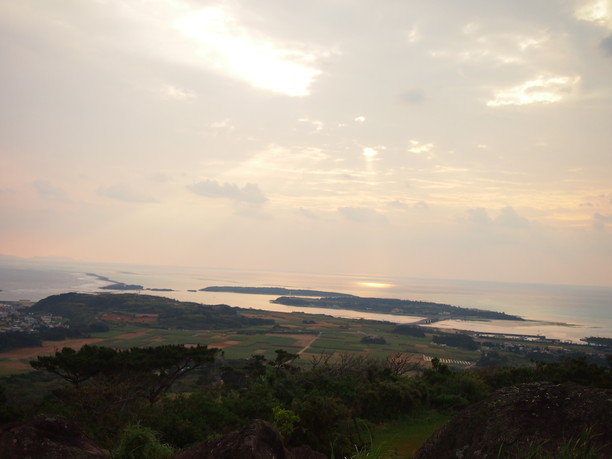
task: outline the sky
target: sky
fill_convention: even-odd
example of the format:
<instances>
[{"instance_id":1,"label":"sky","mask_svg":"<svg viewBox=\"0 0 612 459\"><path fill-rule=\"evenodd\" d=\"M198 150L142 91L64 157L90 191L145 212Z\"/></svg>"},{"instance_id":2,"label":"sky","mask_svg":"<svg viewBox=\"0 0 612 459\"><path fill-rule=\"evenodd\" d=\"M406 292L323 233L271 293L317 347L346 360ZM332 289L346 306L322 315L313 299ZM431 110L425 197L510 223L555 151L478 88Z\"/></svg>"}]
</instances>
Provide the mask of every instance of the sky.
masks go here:
<instances>
[{"instance_id":1,"label":"sky","mask_svg":"<svg viewBox=\"0 0 612 459\"><path fill-rule=\"evenodd\" d=\"M50 256L102 262L519 282L612 285L612 0L383 0L227 0L0 0L0 254L22 257Z\"/></svg>"}]
</instances>

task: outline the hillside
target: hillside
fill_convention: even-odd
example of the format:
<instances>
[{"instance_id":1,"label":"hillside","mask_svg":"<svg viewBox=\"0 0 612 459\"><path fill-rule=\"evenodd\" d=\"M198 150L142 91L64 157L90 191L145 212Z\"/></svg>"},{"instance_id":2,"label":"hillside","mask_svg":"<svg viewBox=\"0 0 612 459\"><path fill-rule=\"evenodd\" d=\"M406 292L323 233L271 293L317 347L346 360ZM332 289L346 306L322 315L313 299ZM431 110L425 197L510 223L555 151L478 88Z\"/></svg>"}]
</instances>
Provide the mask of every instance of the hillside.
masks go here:
<instances>
[{"instance_id":1,"label":"hillside","mask_svg":"<svg viewBox=\"0 0 612 459\"><path fill-rule=\"evenodd\" d=\"M206 329L239 328L254 325L273 325L275 320L249 317L240 314L238 308L222 305L204 305L196 303L184 302L158 296L134 294L97 294L66 293L45 298L31 307L29 311L58 315L67 319L71 328L89 330L95 323L119 321L135 322L144 327L171 329Z\"/></svg>"}]
</instances>

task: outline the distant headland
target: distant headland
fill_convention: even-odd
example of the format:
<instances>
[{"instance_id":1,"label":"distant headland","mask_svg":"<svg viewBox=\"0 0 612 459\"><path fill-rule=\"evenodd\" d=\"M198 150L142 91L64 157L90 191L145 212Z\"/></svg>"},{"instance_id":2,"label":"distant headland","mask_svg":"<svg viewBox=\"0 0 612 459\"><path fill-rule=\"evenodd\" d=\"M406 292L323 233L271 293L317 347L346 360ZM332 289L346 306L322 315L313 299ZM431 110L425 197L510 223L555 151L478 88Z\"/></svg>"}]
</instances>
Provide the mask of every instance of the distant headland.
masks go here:
<instances>
[{"instance_id":1,"label":"distant headland","mask_svg":"<svg viewBox=\"0 0 612 459\"><path fill-rule=\"evenodd\" d=\"M304 289L291 289L279 287L252 287L230 286L210 286L200 289L200 291L237 293L246 294L277 295L299 296L310 297L321 297L344 298L357 298L353 295L342 293Z\"/></svg>"}]
</instances>

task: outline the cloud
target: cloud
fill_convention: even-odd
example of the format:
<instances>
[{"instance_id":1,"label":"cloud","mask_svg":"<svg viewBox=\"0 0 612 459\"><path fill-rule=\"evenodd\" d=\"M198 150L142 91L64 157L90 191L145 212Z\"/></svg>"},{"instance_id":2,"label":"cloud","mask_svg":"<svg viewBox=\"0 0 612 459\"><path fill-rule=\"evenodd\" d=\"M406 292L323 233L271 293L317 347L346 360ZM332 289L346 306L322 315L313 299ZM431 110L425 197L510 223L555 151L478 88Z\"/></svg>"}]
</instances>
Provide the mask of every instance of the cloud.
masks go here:
<instances>
[{"instance_id":1,"label":"cloud","mask_svg":"<svg viewBox=\"0 0 612 459\"><path fill-rule=\"evenodd\" d=\"M419 201L410 205L399 200L395 200L386 203L391 207L398 209L408 210L409 209L424 210L428 210L429 208L428 204L423 201Z\"/></svg>"},{"instance_id":2,"label":"cloud","mask_svg":"<svg viewBox=\"0 0 612 459\"><path fill-rule=\"evenodd\" d=\"M606 227L607 224L612 223L612 215L603 215L599 213L595 213L593 216L593 226L595 230L600 231L605 231Z\"/></svg>"},{"instance_id":3,"label":"cloud","mask_svg":"<svg viewBox=\"0 0 612 459\"><path fill-rule=\"evenodd\" d=\"M482 208L472 208L467 211L467 221L477 225L491 225L512 228L521 228L529 226L530 224L529 220L519 215L510 205L501 209L499 214L494 218L490 217L486 209Z\"/></svg>"},{"instance_id":4,"label":"cloud","mask_svg":"<svg viewBox=\"0 0 612 459\"><path fill-rule=\"evenodd\" d=\"M223 7L209 7L189 14L174 23L174 27L185 37L194 43L198 56L202 61L223 73L248 82L255 87L264 89L291 96L305 96L309 94L310 87L322 72L311 65L316 55L296 48L286 48L271 40L249 30L239 23L229 10Z\"/></svg>"},{"instance_id":5,"label":"cloud","mask_svg":"<svg viewBox=\"0 0 612 459\"><path fill-rule=\"evenodd\" d=\"M600 44L601 48L604 50L605 54L611 57L612 57L612 35L609 35L609 36L603 39Z\"/></svg>"},{"instance_id":6,"label":"cloud","mask_svg":"<svg viewBox=\"0 0 612 459\"><path fill-rule=\"evenodd\" d=\"M428 210L429 208L428 204L427 203L423 201L419 201L413 205L413 208L420 210Z\"/></svg>"},{"instance_id":7,"label":"cloud","mask_svg":"<svg viewBox=\"0 0 612 459\"><path fill-rule=\"evenodd\" d=\"M410 207L405 203L403 202L398 200L394 200L394 201L387 202L389 206L399 209L407 209Z\"/></svg>"},{"instance_id":8,"label":"cloud","mask_svg":"<svg viewBox=\"0 0 612 459\"><path fill-rule=\"evenodd\" d=\"M410 104L417 104L422 102L425 98L425 92L420 89L413 89L405 91L399 97L401 101Z\"/></svg>"},{"instance_id":9,"label":"cloud","mask_svg":"<svg viewBox=\"0 0 612 459\"><path fill-rule=\"evenodd\" d=\"M429 157L432 157L431 151L435 145L432 143L423 144L416 140L410 140L411 145L408 149L409 152L419 155L421 154L425 154Z\"/></svg>"},{"instance_id":10,"label":"cloud","mask_svg":"<svg viewBox=\"0 0 612 459\"><path fill-rule=\"evenodd\" d=\"M55 186L51 183L45 180L37 180L32 184L40 197L47 200L52 200L64 202L70 202L69 198L65 191Z\"/></svg>"},{"instance_id":11,"label":"cloud","mask_svg":"<svg viewBox=\"0 0 612 459\"><path fill-rule=\"evenodd\" d=\"M159 88L158 92L163 99L176 101L181 102L190 102L196 98L196 94L192 91L180 88L176 86L168 84L164 84Z\"/></svg>"},{"instance_id":12,"label":"cloud","mask_svg":"<svg viewBox=\"0 0 612 459\"><path fill-rule=\"evenodd\" d=\"M318 215L311 211L307 209L303 208L299 208L298 210L297 208L297 214L308 219L313 220L317 220L319 219Z\"/></svg>"},{"instance_id":13,"label":"cloud","mask_svg":"<svg viewBox=\"0 0 612 459\"><path fill-rule=\"evenodd\" d=\"M480 225L491 224L492 221L487 212L485 208L475 208L467 210L467 220L471 223Z\"/></svg>"},{"instance_id":14,"label":"cloud","mask_svg":"<svg viewBox=\"0 0 612 459\"><path fill-rule=\"evenodd\" d=\"M147 203L156 202L153 198L139 193L125 185L119 184L107 187L100 187L97 192L99 195L123 202L138 203Z\"/></svg>"},{"instance_id":15,"label":"cloud","mask_svg":"<svg viewBox=\"0 0 612 459\"><path fill-rule=\"evenodd\" d=\"M324 128L324 123L320 121L316 120L312 120L306 117L304 117L297 120L302 123L306 123L310 124L314 127L315 131L320 131Z\"/></svg>"},{"instance_id":16,"label":"cloud","mask_svg":"<svg viewBox=\"0 0 612 459\"><path fill-rule=\"evenodd\" d=\"M516 228L524 227L529 226L530 222L525 218L519 215L512 207L509 206L502 209L500 215L495 218L495 223L502 226Z\"/></svg>"},{"instance_id":17,"label":"cloud","mask_svg":"<svg viewBox=\"0 0 612 459\"><path fill-rule=\"evenodd\" d=\"M583 0L578 4L580 5L574 12L575 17L580 20L594 23L598 25L612 29L612 6L609 0Z\"/></svg>"},{"instance_id":18,"label":"cloud","mask_svg":"<svg viewBox=\"0 0 612 459\"><path fill-rule=\"evenodd\" d=\"M386 222L386 218L381 214L375 210L370 208L364 207L342 207L337 210L343 217L350 221L362 223L382 223Z\"/></svg>"},{"instance_id":19,"label":"cloud","mask_svg":"<svg viewBox=\"0 0 612 459\"><path fill-rule=\"evenodd\" d=\"M494 98L486 102L486 106L495 107L509 105L526 105L536 103L543 103L545 104L559 102L568 94L574 91L580 81L580 76L538 76L538 77L511 88L503 89L496 92Z\"/></svg>"},{"instance_id":20,"label":"cloud","mask_svg":"<svg viewBox=\"0 0 612 459\"><path fill-rule=\"evenodd\" d=\"M237 184L227 183L220 183L214 180L204 180L196 184L187 186L187 189L199 195L214 198L227 198L239 202L254 204L262 204L268 200L257 185L249 183L240 188Z\"/></svg>"},{"instance_id":21,"label":"cloud","mask_svg":"<svg viewBox=\"0 0 612 459\"><path fill-rule=\"evenodd\" d=\"M408 43L413 44L417 43L417 42L421 41L422 37L417 24L410 29L411 30L404 33L405 37Z\"/></svg>"}]
</instances>

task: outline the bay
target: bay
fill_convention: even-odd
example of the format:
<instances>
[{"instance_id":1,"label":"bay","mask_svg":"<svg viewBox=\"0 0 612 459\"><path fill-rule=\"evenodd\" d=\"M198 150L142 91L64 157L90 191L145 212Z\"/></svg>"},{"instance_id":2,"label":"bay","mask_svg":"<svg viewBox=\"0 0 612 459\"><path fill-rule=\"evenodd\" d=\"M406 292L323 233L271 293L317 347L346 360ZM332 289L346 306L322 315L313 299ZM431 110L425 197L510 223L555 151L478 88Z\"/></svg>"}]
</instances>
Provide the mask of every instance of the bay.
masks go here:
<instances>
[{"instance_id":1,"label":"bay","mask_svg":"<svg viewBox=\"0 0 612 459\"><path fill-rule=\"evenodd\" d=\"M588 336L612 337L612 287L501 283L461 280L423 279L396 276L346 275L309 273L256 271L228 269L71 263L63 266L0 266L0 301L24 299L36 301L50 295L69 291L96 292L109 283L85 273L94 273L117 282L140 285L149 289L172 289L172 291L144 291L140 293L157 295L205 304L227 304L233 306L283 312L301 312L333 315L338 317L383 320L398 323L407 323L420 319L416 317L350 311L292 307L270 303L277 296L198 291L207 286L241 286L297 288L341 292L366 297L393 298L438 302L460 306L498 311L520 316L530 321L444 321L435 323L436 327L490 332L538 335L574 342Z\"/></svg>"}]
</instances>

